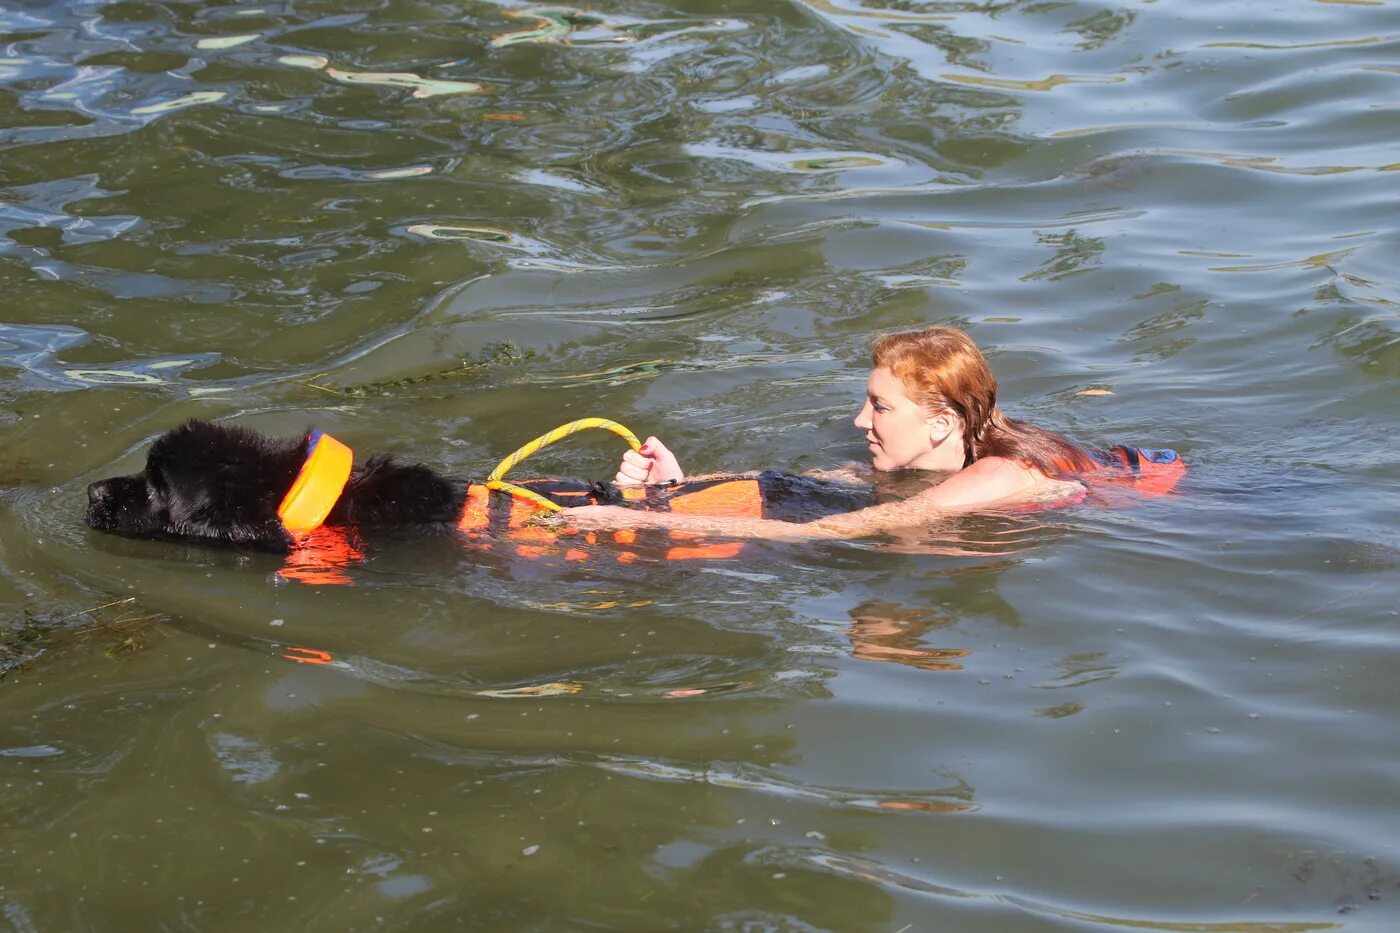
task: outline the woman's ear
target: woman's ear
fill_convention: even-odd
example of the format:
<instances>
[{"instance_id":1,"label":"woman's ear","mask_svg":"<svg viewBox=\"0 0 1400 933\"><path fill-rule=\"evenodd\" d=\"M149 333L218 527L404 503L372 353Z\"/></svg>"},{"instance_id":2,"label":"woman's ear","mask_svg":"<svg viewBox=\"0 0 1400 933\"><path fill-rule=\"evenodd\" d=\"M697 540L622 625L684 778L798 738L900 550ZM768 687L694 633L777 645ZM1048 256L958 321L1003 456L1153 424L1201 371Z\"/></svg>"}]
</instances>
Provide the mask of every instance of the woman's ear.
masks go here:
<instances>
[{"instance_id":1,"label":"woman's ear","mask_svg":"<svg viewBox=\"0 0 1400 933\"><path fill-rule=\"evenodd\" d=\"M925 419L925 423L928 427L932 436L945 436L958 426L957 416L952 412L946 409L935 414L928 415Z\"/></svg>"}]
</instances>

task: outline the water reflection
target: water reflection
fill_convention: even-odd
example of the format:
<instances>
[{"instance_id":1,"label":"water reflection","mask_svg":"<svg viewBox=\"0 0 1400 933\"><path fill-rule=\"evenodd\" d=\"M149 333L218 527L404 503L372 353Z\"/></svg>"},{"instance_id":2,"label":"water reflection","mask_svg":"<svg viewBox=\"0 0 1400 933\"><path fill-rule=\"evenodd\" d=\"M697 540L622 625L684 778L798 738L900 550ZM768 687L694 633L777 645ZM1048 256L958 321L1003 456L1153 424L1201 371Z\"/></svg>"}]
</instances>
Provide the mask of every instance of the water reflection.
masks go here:
<instances>
[{"instance_id":1,"label":"water reflection","mask_svg":"<svg viewBox=\"0 0 1400 933\"><path fill-rule=\"evenodd\" d=\"M851 609L852 623L847 632L852 648L852 657L863 660L897 663L923 670L961 670L963 666L959 661L971 652L967 648L929 648L922 643L923 636L931 629L951 624L954 619L924 610L905 608L896 603L873 599Z\"/></svg>"},{"instance_id":2,"label":"water reflection","mask_svg":"<svg viewBox=\"0 0 1400 933\"><path fill-rule=\"evenodd\" d=\"M1101 264L1106 241L1099 237L1086 236L1072 228L1062 233L1037 233L1037 245L1052 247L1055 255L1042 262L1038 268L1024 275L1022 280L1031 281L1042 279L1056 281L1089 271Z\"/></svg>"}]
</instances>

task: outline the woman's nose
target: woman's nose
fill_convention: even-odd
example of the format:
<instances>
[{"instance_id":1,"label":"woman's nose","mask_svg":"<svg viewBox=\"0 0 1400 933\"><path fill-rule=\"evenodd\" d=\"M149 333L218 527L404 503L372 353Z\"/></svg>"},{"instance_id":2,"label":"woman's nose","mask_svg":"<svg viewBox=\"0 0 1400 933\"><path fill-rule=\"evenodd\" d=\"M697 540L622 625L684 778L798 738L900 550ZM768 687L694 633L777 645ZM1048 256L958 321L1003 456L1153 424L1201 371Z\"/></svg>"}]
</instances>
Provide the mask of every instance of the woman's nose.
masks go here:
<instances>
[{"instance_id":1,"label":"woman's nose","mask_svg":"<svg viewBox=\"0 0 1400 933\"><path fill-rule=\"evenodd\" d=\"M869 431L874 426L870 418L871 406L868 400L862 407L860 411L854 420L854 426L861 431Z\"/></svg>"}]
</instances>

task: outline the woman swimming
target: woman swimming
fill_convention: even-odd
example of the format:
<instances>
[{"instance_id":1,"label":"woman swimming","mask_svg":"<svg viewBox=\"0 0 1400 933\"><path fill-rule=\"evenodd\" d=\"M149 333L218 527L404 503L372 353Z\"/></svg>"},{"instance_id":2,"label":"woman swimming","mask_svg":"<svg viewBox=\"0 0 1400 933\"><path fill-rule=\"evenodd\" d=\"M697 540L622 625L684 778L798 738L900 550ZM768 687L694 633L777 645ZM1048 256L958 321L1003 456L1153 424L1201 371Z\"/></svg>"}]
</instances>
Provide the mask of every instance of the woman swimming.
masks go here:
<instances>
[{"instance_id":1,"label":"woman swimming","mask_svg":"<svg viewBox=\"0 0 1400 933\"><path fill-rule=\"evenodd\" d=\"M740 537L785 538L851 538L929 524L947 513L1062 500L1083 493L1083 486L1062 477L1128 463L1130 450L1134 470L1140 459L1136 448L1114 448L1123 455L1087 451L1060 434L1007 418L996 405L997 384L982 353L966 334L954 328L933 327L881 336L874 344L865 402L853 424L866 435L874 471L916 470L950 474L941 482L906 499L798 524L768 519L719 517L639 511L612 506L592 506L568 510L566 524L583 530L648 527ZM639 450L625 454L614 481L618 486L655 485L681 481L685 476L675 456L653 436Z\"/></svg>"}]
</instances>

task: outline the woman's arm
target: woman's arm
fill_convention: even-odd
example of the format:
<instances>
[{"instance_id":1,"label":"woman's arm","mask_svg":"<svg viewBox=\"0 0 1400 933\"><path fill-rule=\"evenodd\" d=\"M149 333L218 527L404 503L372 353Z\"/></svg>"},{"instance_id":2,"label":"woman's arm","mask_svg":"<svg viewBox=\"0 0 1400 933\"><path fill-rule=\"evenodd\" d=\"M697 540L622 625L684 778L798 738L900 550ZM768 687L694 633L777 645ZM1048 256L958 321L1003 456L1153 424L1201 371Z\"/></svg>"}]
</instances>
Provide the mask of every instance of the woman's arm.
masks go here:
<instances>
[{"instance_id":1,"label":"woman's arm","mask_svg":"<svg viewBox=\"0 0 1400 933\"><path fill-rule=\"evenodd\" d=\"M986 458L955 474L937 486L905 500L880 505L800 524L768 519L732 518L642 511L613 506L592 506L570 509L560 517L564 524L582 530L652 527L717 536L790 540L859 538L901 528L927 526L950 514L1016 502L1046 479L1039 472L1001 458Z\"/></svg>"},{"instance_id":2,"label":"woman's arm","mask_svg":"<svg viewBox=\"0 0 1400 933\"><path fill-rule=\"evenodd\" d=\"M852 461L834 469L814 469L804 471L801 475L821 480L843 483L868 484L872 482L872 469L869 464Z\"/></svg>"},{"instance_id":3,"label":"woman's arm","mask_svg":"<svg viewBox=\"0 0 1400 933\"><path fill-rule=\"evenodd\" d=\"M849 513L821 518L810 522L798 523L767 519L727 517L641 511L618 506L586 506L568 509L558 517L565 526L581 531L643 528L650 527L708 536L781 540L841 540L859 538L898 528L929 524L948 514L948 510L927 510L916 505L915 499L875 506Z\"/></svg>"}]
</instances>

